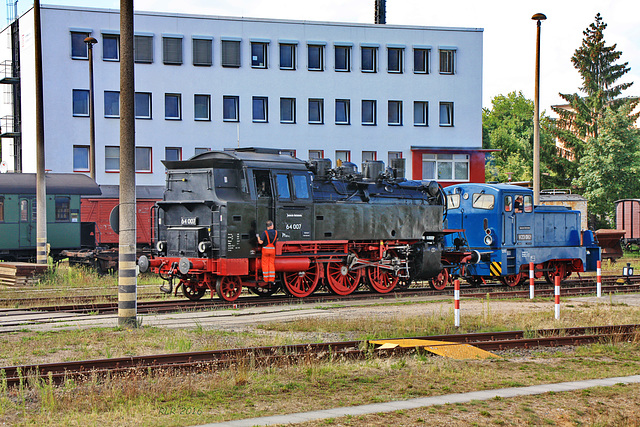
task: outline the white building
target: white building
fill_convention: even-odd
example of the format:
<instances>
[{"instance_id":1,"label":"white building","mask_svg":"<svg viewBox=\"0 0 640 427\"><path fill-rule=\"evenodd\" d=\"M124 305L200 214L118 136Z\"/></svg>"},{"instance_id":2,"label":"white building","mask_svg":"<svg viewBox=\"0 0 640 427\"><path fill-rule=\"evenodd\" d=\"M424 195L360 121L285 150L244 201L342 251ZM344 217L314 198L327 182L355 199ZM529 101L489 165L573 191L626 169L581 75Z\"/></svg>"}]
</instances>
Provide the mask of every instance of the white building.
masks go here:
<instances>
[{"instance_id":1,"label":"white building","mask_svg":"<svg viewBox=\"0 0 640 427\"><path fill-rule=\"evenodd\" d=\"M139 12L135 13L136 164L138 185L163 185L165 176L161 160L191 157L202 150L254 146L278 148L293 151L298 158L324 157L357 163L370 159L407 158L407 178L439 179L444 182L484 181L484 155L481 151L482 28L449 28L279 20ZM51 6L41 6L43 62L46 169L55 172L89 172L89 66L85 37L92 36L99 42L93 47L95 92L96 182L108 186L119 183L119 10ZM0 62L5 65L4 103L0 103L2 158L10 171L36 172L34 16L32 8L1 33Z\"/></svg>"}]
</instances>

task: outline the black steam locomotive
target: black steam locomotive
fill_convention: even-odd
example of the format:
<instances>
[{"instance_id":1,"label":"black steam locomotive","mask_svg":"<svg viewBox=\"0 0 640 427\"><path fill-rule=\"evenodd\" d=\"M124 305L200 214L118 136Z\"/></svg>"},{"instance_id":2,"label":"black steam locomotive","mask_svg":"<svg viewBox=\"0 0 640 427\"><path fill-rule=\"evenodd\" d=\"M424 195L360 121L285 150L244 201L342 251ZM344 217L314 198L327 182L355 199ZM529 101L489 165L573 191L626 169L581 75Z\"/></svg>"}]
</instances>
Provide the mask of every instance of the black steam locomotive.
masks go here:
<instances>
[{"instance_id":1,"label":"black steam locomotive","mask_svg":"<svg viewBox=\"0 0 640 427\"><path fill-rule=\"evenodd\" d=\"M321 159L305 162L273 149L249 148L224 151L212 151L200 154L186 161L164 161L167 168L166 187L163 200L159 202L156 254L140 258L140 271L152 270L169 282L162 290L171 294L175 281L189 299L198 300L208 289L231 302L239 296L243 285L257 295L272 295L281 285L287 293L299 297L309 296L322 283L337 294L346 295L354 291L362 281L378 292L390 292L396 286L437 276L442 270L441 257L443 246L443 218L446 213L446 197L436 181L427 184L405 180L403 158L386 170L383 161L364 162L361 174L353 163L344 163L333 170L329 159ZM280 234L276 246L277 286L262 280L260 248L255 234L263 232L266 220L272 220Z\"/></svg>"}]
</instances>

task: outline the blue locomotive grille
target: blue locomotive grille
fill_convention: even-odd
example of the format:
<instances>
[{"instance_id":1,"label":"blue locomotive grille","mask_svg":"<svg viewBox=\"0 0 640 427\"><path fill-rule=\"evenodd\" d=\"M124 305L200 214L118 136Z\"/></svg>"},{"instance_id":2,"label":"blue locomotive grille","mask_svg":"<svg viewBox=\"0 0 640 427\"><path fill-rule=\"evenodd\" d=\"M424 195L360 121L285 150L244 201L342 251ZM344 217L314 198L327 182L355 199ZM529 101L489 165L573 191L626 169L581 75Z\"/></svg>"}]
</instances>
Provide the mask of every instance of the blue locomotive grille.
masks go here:
<instances>
[{"instance_id":1,"label":"blue locomotive grille","mask_svg":"<svg viewBox=\"0 0 640 427\"><path fill-rule=\"evenodd\" d=\"M490 270L491 276L500 276L502 272L501 262L491 262L490 266Z\"/></svg>"}]
</instances>

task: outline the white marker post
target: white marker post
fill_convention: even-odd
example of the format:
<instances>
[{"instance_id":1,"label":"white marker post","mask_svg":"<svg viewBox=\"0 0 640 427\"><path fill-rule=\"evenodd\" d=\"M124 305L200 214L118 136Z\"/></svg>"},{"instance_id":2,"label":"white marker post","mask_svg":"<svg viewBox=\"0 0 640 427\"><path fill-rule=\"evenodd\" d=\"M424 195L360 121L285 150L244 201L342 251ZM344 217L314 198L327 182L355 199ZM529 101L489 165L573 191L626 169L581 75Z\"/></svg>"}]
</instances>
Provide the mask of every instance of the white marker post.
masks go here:
<instances>
[{"instance_id":1,"label":"white marker post","mask_svg":"<svg viewBox=\"0 0 640 427\"><path fill-rule=\"evenodd\" d=\"M535 278L534 269L534 263L530 261L529 266L529 276L530 292L530 296L529 294L530 299L534 299L534 282Z\"/></svg>"},{"instance_id":2,"label":"white marker post","mask_svg":"<svg viewBox=\"0 0 640 427\"><path fill-rule=\"evenodd\" d=\"M597 296L599 299L602 295L602 290L601 267L601 262L599 259L597 262Z\"/></svg>"},{"instance_id":3,"label":"white marker post","mask_svg":"<svg viewBox=\"0 0 640 427\"><path fill-rule=\"evenodd\" d=\"M459 327L460 325L460 283L459 279L455 279L454 284L454 311L455 323L455 327Z\"/></svg>"},{"instance_id":4,"label":"white marker post","mask_svg":"<svg viewBox=\"0 0 640 427\"><path fill-rule=\"evenodd\" d=\"M560 280L561 280L560 276L555 276L555 319L559 321L560 315Z\"/></svg>"}]
</instances>

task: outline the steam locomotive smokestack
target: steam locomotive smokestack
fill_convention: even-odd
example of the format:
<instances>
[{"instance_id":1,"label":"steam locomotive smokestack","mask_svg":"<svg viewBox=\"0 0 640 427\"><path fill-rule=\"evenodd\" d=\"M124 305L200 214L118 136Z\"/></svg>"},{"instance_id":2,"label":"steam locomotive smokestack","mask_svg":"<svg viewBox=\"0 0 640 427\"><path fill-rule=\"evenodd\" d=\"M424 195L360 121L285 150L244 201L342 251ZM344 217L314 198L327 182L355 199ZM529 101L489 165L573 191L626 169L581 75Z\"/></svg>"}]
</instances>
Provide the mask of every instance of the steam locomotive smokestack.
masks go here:
<instances>
[{"instance_id":1,"label":"steam locomotive smokestack","mask_svg":"<svg viewBox=\"0 0 640 427\"><path fill-rule=\"evenodd\" d=\"M386 24L386 0L375 0L375 24Z\"/></svg>"}]
</instances>

